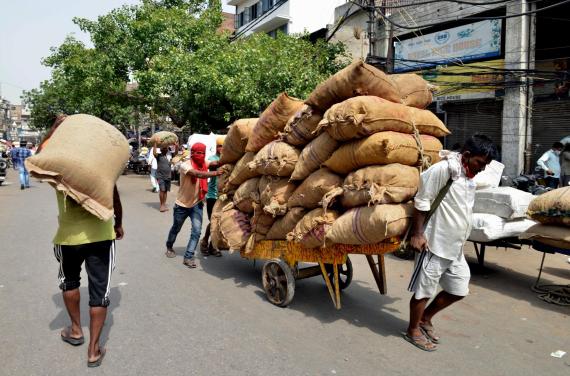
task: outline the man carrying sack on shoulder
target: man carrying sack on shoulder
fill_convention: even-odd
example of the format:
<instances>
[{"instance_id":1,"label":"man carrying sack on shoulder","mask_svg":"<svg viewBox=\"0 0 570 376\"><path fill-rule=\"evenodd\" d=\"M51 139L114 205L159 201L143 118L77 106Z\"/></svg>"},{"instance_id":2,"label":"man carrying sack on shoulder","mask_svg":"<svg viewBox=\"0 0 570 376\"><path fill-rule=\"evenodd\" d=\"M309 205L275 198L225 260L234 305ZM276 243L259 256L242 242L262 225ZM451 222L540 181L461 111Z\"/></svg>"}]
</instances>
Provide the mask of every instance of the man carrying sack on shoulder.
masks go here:
<instances>
[{"instance_id":1,"label":"man carrying sack on shoulder","mask_svg":"<svg viewBox=\"0 0 570 376\"><path fill-rule=\"evenodd\" d=\"M208 178L220 176L223 173L219 171L208 172L209 165L214 166L217 162L206 163L205 159L206 145L199 143L195 143L191 148L190 159L181 164L180 169L180 184L177 199L173 211L173 224L169 232L166 244L166 256L171 258L176 256L173 247L175 240L183 225L187 217L190 217L191 223L191 231L190 238L185 251L183 264L190 268L196 268L196 265L194 256L201 234L204 201L208 190Z\"/></svg>"},{"instance_id":2,"label":"man carrying sack on shoulder","mask_svg":"<svg viewBox=\"0 0 570 376\"><path fill-rule=\"evenodd\" d=\"M426 351L435 351L440 340L433 326L432 319L437 313L466 296L469 291L470 270L463 253L463 246L470 233L472 221L472 210L474 205L476 184L473 180L476 174L484 170L487 164L497 157L497 149L488 137L481 135L474 135L466 141L461 153L442 151L442 160L421 174L419 190L415 198L415 210L411 231L410 246L417 251L414 271L408 289L413 295L410 301L410 321L404 338L415 346ZM439 284L443 290L436 295ZM428 301L435 296L434 300L427 306Z\"/></svg>"}]
</instances>

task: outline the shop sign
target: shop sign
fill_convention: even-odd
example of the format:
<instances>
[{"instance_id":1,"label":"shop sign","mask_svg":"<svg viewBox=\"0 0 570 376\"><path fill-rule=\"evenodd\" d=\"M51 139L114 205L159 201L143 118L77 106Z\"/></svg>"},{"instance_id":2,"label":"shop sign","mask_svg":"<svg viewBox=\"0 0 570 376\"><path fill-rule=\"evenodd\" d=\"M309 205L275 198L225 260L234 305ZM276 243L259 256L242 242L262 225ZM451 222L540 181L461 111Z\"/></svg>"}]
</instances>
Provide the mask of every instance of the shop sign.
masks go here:
<instances>
[{"instance_id":1,"label":"shop sign","mask_svg":"<svg viewBox=\"0 0 570 376\"><path fill-rule=\"evenodd\" d=\"M501 55L501 34L502 24L500 20L486 20L465 25L396 42L394 46L395 55L394 70L398 72L415 70L445 64L470 61L489 58L495 58Z\"/></svg>"}]
</instances>

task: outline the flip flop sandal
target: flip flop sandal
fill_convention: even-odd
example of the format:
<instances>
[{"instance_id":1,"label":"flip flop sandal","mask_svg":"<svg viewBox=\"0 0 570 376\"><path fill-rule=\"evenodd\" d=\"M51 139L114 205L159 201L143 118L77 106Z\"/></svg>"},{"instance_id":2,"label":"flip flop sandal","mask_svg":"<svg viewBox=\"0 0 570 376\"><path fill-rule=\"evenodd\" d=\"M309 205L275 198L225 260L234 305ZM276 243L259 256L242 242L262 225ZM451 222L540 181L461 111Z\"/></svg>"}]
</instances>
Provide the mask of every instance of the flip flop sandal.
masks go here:
<instances>
[{"instance_id":1,"label":"flip flop sandal","mask_svg":"<svg viewBox=\"0 0 570 376\"><path fill-rule=\"evenodd\" d=\"M404 339L416 347L420 349L428 352L432 352L437 350L437 346L434 345L425 335L417 336L410 336L406 333L403 333L403 335Z\"/></svg>"},{"instance_id":2,"label":"flip flop sandal","mask_svg":"<svg viewBox=\"0 0 570 376\"><path fill-rule=\"evenodd\" d=\"M69 335L67 336L63 336L65 335L61 334L61 339L65 342L71 345L76 346L82 345L84 342L84 337L74 338ZM69 328L65 329L68 330L69 330Z\"/></svg>"},{"instance_id":3,"label":"flip flop sandal","mask_svg":"<svg viewBox=\"0 0 570 376\"><path fill-rule=\"evenodd\" d=\"M102 348L100 350L100 357L95 361L90 362L90 361L87 362L87 366L90 368L99 367L102 363L104 357L106 353L106 349Z\"/></svg>"},{"instance_id":4,"label":"flip flop sandal","mask_svg":"<svg viewBox=\"0 0 570 376\"><path fill-rule=\"evenodd\" d=\"M432 325L420 325L420 329L425 336L432 342L436 344L438 344L442 341L440 337L436 335L434 328Z\"/></svg>"}]
</instances>

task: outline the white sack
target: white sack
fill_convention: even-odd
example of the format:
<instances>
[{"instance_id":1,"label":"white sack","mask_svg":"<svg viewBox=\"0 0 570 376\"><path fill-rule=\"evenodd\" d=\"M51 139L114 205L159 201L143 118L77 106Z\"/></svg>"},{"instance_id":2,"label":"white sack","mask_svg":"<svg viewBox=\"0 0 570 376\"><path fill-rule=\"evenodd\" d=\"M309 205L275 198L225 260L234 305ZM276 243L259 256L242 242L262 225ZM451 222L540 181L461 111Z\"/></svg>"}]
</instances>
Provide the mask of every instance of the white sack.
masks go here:
<instances>
[{"instance_id":1,"label":"white sack","mask_svg":"<svg viewBox=\"0 0 570 376\"><path fill-rule=\"evenodd\" d=\"M476 175L473 180L476 184L476 189L494 188L498 187L500 184L503 171L505 166L501 163L493 159L490 164L481 172Z\"/></svg>"},{"instance_id":2,"label":"white sack","mask_svg":"<svg viewBox=\"0 0 570 376\"><path fill-rule=\"evenodd\" d=\"M531 227L537 223L532 220L523 218L519 219L508 220L491 214L473 213L473 223L471 233L468 240L480 242L488 242L502 238L513 237L517 237Z\"/></svg>"},{"instance_id":3,"label":"white sack","mask_svg":"<svg viewBox=\"0 0 570 376\"><path fill-rule=\"evenodd\" d=\"M498 187L496 188L490 188L476 191L475 196L475 204L473 210L474 213L481 213L492 214L507 219L522 218L526 216L527 209L534 196L530 193L526 192L510 187Z\"/></svg>"}]
</instances>

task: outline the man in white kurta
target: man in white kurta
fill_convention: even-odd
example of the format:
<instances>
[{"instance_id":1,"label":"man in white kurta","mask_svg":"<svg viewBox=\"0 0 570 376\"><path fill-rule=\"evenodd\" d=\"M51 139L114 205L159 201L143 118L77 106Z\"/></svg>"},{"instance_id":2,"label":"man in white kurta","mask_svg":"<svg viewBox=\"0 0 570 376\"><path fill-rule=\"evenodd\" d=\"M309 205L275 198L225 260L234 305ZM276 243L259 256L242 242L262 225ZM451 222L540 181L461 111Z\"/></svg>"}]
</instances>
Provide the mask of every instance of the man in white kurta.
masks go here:
<instances>
[{"instance_id":1,"label":"man in white kurta","mask_svg":"<svg viewBox=\"0 0 570 376\"><path fill-rule=\"evenodd\" d=\"M431 167L421 175L420 186L414 202L416 210L413 221L410 245L419 252L408 289L414 293L410 302L410 323L404 339L425 351L435 351L440 340L432 325L433 316L453 303L467 296L470 272L463 253L463 246L470 233L476 185L473 179L496 155L496 149L490 139L481 135L477 135L467 140L461 153L442 151L442 160ZM448 191L426 225L425 219L439 193L451 178L451 184ZM427 307L427 302L435 296L434 300ZM436 296L438 286L443 290Z\"/></svg>"}]
</instances>

